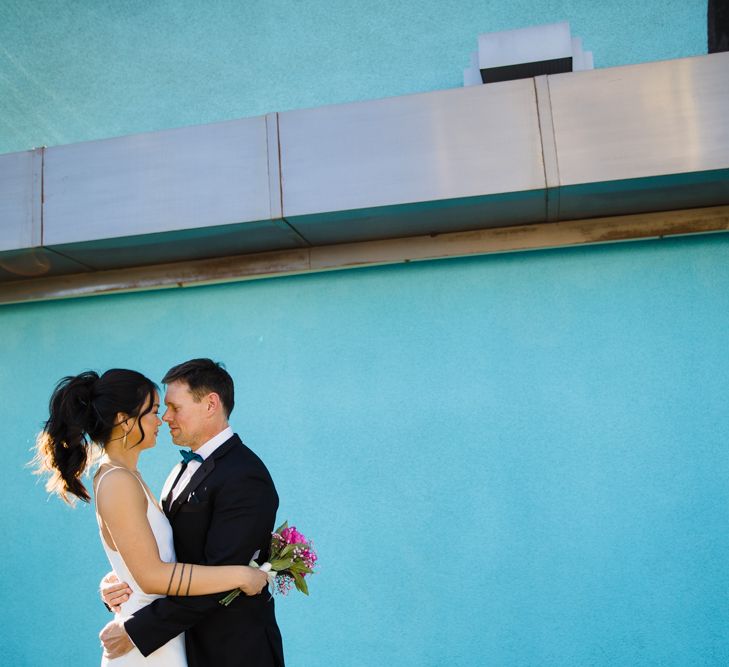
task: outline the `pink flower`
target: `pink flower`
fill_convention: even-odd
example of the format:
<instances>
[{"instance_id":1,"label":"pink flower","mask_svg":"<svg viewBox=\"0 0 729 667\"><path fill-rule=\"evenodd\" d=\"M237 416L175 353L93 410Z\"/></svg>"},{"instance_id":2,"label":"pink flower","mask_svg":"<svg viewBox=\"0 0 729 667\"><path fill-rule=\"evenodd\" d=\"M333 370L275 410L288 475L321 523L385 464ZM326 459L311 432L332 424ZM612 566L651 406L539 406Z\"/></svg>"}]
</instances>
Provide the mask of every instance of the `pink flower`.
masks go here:
<instances>
[{"instance_id":1,"label":"pink flower","mask_svg":"<svg viewBox=\"0 0 729 667\"><path fill-rule=\"evenodd\" d=\"M305 544L307 543L305 536L301 533L293 526L285 529L281 531L281 538L288 544L296 544L300 543Z\"/></svg>"}]
</instances>

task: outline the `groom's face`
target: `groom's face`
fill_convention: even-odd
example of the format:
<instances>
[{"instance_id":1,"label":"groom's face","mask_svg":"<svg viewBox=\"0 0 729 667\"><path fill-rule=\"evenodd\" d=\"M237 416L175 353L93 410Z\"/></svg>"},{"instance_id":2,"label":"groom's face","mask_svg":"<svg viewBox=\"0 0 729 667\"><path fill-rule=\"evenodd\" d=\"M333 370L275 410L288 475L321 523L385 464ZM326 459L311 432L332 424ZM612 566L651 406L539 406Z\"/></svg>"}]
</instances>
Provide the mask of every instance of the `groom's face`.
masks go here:
<instances>
[{"instance_id":1,"label":"groom's face","mask_svg":"<svg viewBox=\"0 0 729 667\"><path fill-rule=\"evenodd\" d=\"M206 407L204 401L196 401L187 384L181 380L168 384L165 399L166 410L162 417L163 421L167 423L169 427L173 443L180 446L195 448L200 446L207 439L202 435L205 423Z\"/></svg>"}]
</instances>

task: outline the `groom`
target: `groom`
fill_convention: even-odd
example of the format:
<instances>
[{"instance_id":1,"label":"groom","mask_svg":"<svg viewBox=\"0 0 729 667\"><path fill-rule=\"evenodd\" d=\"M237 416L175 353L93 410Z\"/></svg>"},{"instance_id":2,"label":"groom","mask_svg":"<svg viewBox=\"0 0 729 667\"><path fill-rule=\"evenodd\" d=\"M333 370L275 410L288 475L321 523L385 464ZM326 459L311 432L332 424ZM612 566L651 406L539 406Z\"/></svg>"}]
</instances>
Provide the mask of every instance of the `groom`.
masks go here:
<instances>
[{"instance_id":1,"label":"groom","mask_svg":"<svg viewBox=\"0 0 729 667\"><path fill-rule=\"evenodd\" d=\"M278 497L268 470L258 457L246 447L227 424L234 405L233 379L220 365L209 359L195 359L171 368L162 380L167 387L163 419L169 426L173 442L177 445L190 447L196 456L183 451L185 461L174 468L162 491L162 503L173 530L176 555L180 562L209 565L247 564L256 550L261 550L259 562L266 561L278 505ZM135 645L145 657L179 634L185 632L188 667L284 667L281 636L275 618L273 599L265 588L262 594L253 596L239 595L228 608L219 604L222 595L159 598L124 621L111 621L102 631L101 635L108 657L115 658L126 653ZM105 592L105 599L114 603L113 598Z\"/></svg>"}]
</instances>

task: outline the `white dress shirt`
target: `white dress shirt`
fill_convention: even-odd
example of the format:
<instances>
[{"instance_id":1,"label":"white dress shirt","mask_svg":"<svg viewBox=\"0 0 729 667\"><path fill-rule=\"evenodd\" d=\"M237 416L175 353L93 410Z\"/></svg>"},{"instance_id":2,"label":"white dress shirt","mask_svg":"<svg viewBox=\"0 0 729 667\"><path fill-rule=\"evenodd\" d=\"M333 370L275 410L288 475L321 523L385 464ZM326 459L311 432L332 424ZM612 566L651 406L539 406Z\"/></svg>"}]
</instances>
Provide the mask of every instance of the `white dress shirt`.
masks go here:
<instances>
[{"instance_id":1,"label":"white dress shirt","mask_svg":"<svg viewBox=\"0 0 729 667\"><path fill-rule=\"evenodd\" d=\"M209 440L196 450L195 453L200 455L204 460L210 456L215 450L234 435L232 427L228 427ZM196 460L192 460L188 464L182 475L175 485L172 491L172 502L174 502L187 485L194 474L202 464Z\"/></svg>"}]
</instances>

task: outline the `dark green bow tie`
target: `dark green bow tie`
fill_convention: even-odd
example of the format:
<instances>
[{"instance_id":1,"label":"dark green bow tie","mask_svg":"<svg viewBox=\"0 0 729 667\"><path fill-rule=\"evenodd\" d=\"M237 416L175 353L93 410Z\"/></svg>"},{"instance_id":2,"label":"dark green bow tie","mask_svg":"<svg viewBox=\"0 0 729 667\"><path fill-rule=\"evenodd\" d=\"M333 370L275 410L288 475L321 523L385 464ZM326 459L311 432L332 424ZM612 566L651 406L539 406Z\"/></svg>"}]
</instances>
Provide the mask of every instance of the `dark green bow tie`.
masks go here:
<instances>
[{"instance_id":1,"label":"dark green bow tie","mask_svg":"<svg viewBox=\"0 0 729 667\"><path fill-rule=\"evenodd\" d=\"M190 450L180 450L180 454L182 458L185 465L189 464L192 460L198 461L202 463L204 460L202 456Z\"/></svg>"}]
</instances>

